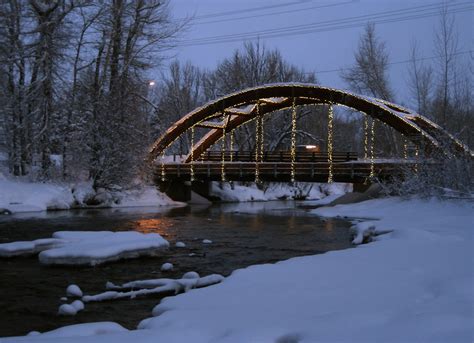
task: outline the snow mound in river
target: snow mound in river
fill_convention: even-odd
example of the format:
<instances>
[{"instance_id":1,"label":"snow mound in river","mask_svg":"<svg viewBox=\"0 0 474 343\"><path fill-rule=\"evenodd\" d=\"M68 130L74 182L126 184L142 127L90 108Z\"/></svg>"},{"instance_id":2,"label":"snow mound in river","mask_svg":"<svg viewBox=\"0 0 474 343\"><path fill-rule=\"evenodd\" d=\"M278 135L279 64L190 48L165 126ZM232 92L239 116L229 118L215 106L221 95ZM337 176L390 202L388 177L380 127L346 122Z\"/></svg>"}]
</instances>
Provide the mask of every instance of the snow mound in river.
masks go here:
<instances>
[{"instance_id":1,"label":"snow mound in river","mask_svg":"<svg viewBox=\"0 0 474 343\"><path fill-rule=\"evenodd\" d=\"M0 257L7 257L37 253L39 252L39 260L42 264L53 265L94 265L126 258L135 258L145 255L154 256L160 253L160 251L169 247L169 243L157 233L150 233L146 234L133 231L123 232L97 231L60 231L54 233L52 239L46 240L38 240L27 242L16 242L0 244Z\"/></svg>"}]
</instances>

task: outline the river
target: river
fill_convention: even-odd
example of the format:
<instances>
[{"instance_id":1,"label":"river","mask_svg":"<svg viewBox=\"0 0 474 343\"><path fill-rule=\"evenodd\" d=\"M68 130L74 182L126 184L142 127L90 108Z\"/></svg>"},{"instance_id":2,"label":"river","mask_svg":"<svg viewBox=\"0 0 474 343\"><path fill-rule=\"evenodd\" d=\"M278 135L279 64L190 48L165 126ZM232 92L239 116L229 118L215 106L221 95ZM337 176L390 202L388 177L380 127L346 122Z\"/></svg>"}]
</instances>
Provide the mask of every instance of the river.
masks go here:
<instances>
[{"instance_id":1,"label":"river","mask_svg":"<svg viewBox=\"0 0 474 343\"><path fill-rule=\"evenodd\" d=\"M171 248L158 257L149 257L122 261L91 267L49 267L40 265L36 256L5 259L0 259L0 337L26 334L31 331L48 331L64 325L97 321L114 321L128 328L135 328L139 321L151 315L151 310L160 300L159 296L126 300L86 304L86 308L73 317L58 316L57 311L67 286L74 283L79 285L86 295L103 292L107 281L119 284L134 280L158 278L179 278L187 271L197 271L201 276L216 273L228 276L233 270L254 264L271 263L302 255L314 254L351 247L350 223L344 220L332 219L323 220L310 214L307 210L299 207L297 202L282 202L223 204L204 207L104 209L64 211L6 216L0 217L0 243L50 237L55 231L68 230L98 230L156 232L171 242ZM166 262L174 263L174 271L161 273L160 266ZM174 248L175 241L186 242L186 248ZM202 244L202 239L209 239L214 242L208 245Z\"/></svg>"}]
</instances>

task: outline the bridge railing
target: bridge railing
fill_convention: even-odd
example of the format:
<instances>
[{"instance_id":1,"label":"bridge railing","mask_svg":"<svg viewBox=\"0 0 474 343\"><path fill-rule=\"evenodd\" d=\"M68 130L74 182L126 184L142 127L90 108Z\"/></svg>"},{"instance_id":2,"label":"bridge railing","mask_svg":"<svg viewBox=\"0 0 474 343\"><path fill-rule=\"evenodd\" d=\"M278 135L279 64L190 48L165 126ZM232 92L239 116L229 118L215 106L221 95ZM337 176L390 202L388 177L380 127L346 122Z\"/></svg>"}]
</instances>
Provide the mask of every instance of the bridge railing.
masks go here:
<instances>
[{"instance_id":1,"label":"bridge railing","mask_svg":"<svg viewBox=\"0 0 474 343\"><path fill-rule=\"evenodd\" d=\"M255 162L256 158L256 153L253 151L207 151L198 159L200 160L214 162L225 160L225 161L244 162ZM328 152L295 151L295 162L311 162L315 163L320 162L326 162L329 160L329 156ZM273 152L264 152L262 158L262 162L289 162L293 159L290 151L275 151ZM354 161L358 159L358 156L356 152L332 152L332 158L333 162L341 162Z\"/></svg>"},{"instance_id":2,"label":"bridge railing","mask_svg":"<svg viewBox=\"0 0 474 343\"><path fill-rule=\"evenodd\" d=\"M223 167L220 163L210 162L197 162L193 163L193 173L195 180L220 181L224 170L226 180L243 181L251 181L255 180L255 169L258 168L259 176L261 180L268 181L288 181L291 179L292 169L291 163L285 162L265 162L257 164L254 162L238 162L227 164ZM398 176L402 174L402 170L399 163L377 163L372 167L370 163L353 162L333 164L332 169L334 176L334 181L341 182L362 182L373 173L375 177L384 178ZM330 165L327 163L298 162L295 166L295 178L297 181L320 182L327 182ZM155 179L158 183L164 175L167 180L189 180L191 176L191 164L175 164L168 164L155 168Z\"/></svg>"}]
</instances>

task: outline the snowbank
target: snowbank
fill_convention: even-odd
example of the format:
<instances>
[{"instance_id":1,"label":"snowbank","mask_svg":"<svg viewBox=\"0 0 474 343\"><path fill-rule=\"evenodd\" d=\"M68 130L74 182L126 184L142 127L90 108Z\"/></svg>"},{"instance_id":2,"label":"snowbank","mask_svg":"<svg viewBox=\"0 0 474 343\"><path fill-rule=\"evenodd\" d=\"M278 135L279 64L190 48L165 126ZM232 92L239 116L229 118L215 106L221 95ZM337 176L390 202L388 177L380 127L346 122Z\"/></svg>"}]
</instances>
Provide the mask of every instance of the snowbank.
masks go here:
<instances>
[{"instance_id":1,"label":"snowbank","mask_svg":"<svg viewBox=\"0 0 474 343\"><path fill-rule=\"evenodd\" d=\"M205 342L451 342L472 342L474 337L473 320L473 232L474 212L472 203L411 200L405 202L395 197L314 210L317 215L369 218L370 225L356 224L360 231L391 232L374 238L377 242L361 245L356 248L319 255L295 258L275 264L259 265L236 271L220 284L164 299L153 311L154 317L142 321L140 329L115 335L106 334L87 337L89 342ZM34 337L5 339L5 343L33 341ZM79 338L58 339L49 342L82 342Z\"/></svg>"},{"instance_id":2,"label":"snowbank","mask_svg":"<svg viewBox=\"0 0 474 343\"><path fill-rule=\"evenodd\" d=\"M243 185L242 183L236 182L232 185L228 183L213 182L211 186L211 195L220 199L225 202L237 202L262 201L292 199L296 199L315 200L324 198L331 195L341 195L352 190L352 184L339 183L325 184L298 182L293 185L282 183L266 183L263 188L257 187L255 183L250 183Z\"/></svg>"},{"instance_id":3,"label":"snowbank","mask_svg":"<svg viewBox=\"0 0 474 343\"><path fill-rule=\"evenodd\" d=\"M0 257L9 257L23 255L27 255L39 252L39 260L42 264L53 265L94 265L126 258L134 258L145 255L150 256L154 256L160 253L160 251L169 247L169 243L158 234L154 233L150 233L146 234L133 231L125 232L95 231L60 231L54 233L52 239L43 239L27 242L16 242L0 244Z\"/></svg>"},{"instance_id":4,"label":"snowbank","mask_svg":"<svg viewBox=\"0 0 474 343\"><path fill-rule=\"evenodd\" d=\"M13 213L18 212L31 212L58 209L69 209L74 200L74 198L69 187L63 185L55 184L35 183L15 181L0 178L0 207L8 210Z\"/></svg>"},{"instance_id":5,"label":"snowbank","mask_svg":"<svg viewBox=\"0 0 474 343\"><path fill-rule=\"evenodd\" d=\"M92 188L90 182L86 182L74 184L63 184L32 182L22 181L7 179L0 172L0 209L5 209L12 213L25 212L33 212L51 210L61 210L94 206L105 207L122 207L155 206L180 205L181 203L174 202L169 197L162 193L158 192L156 188L151 186L143 187L135 190L110 192L104 190L100 190L96 193Z\"/></svg>"},{"instance_id":6,"label":"snowbank","mask_svg":"<svg viewBox=\"0 0 474 343\"><path fill-rule=\"evenodd\" d=\"M114 333L119 333L129 331L120 325L116 323L112 322L99 322L93 323L78 324L67 326L41 334L31 335L33 336L28 336L28 340L35 340L47 342L51 340L51 338L72 337L83 337L79 339L84 341L84 337L98 335L102 335Z\"/></svg>"}]
</instances>

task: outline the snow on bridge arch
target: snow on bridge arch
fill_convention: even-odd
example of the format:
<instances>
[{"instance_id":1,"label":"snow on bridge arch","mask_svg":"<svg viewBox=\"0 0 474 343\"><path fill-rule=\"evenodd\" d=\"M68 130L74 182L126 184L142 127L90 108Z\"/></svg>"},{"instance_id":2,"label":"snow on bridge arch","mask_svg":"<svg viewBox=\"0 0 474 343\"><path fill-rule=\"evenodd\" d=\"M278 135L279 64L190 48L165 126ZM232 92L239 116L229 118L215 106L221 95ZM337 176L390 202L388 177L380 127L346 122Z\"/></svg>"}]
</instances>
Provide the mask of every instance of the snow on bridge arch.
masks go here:
<instances>
[{"instance_id":1,"label":"snow on bridge arch","mask_svg":"<svg viewBox=\"0 0 474 343\"><path fill-rule=\"evenodd\" d=\"M209 130L198 143L194 145L193 150L184 161L190 162L191 158L196 159L225 135L240 126L252 121L258 116L263 116L270 113L295 106L310 105L335 105L344 106L365 114L393 128L415 144L429 152L437 152L450 151L474 156L468 148L439 126L423 116L411 110L384 100L359 95L346 91L324 87L314 84L290 83L280 83L260 86L233 93L210 102L192 111L173 124L152 146L149 152L149 162L153 162L160 155L177 139L190 128L194 127L205 128Z\"/></svg>"}]
</instances>

